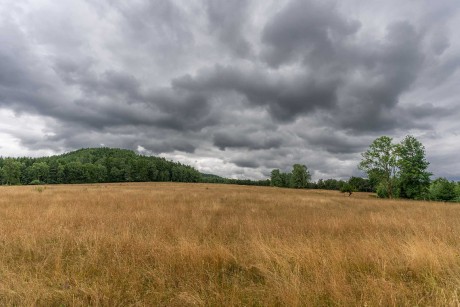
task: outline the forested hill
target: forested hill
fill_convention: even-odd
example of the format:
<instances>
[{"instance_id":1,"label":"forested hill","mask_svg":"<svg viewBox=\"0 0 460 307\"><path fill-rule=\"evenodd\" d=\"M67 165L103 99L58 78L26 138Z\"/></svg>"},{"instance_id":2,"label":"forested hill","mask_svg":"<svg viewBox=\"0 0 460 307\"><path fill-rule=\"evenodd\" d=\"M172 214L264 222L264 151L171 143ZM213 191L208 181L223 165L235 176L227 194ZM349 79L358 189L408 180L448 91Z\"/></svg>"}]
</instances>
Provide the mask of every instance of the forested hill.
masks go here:
<instances>
[{"instance_id":1,"label":"forested hill","mask_svg":"<svg viewBox=\"0 0 460 307\"><path fill-rule=\"evenodd\" d=\"M202 181L201 173L192 167L157 157L140 155L130 150L109 148L89 148L49 157L31 158L27 157L17 158L0 158L0 175L2 184L30 184L49 183L53 184L64 183L87 183L110 182L155 181L196 182Z\"/></svg>"}]
</instances>

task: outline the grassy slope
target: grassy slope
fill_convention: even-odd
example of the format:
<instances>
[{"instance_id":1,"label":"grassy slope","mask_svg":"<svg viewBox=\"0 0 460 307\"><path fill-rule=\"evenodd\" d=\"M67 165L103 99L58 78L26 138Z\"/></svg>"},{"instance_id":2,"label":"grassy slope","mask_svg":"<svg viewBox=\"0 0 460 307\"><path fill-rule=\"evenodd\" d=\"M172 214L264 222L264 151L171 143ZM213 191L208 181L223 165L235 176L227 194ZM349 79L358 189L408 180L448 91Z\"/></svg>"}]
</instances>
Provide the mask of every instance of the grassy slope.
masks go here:
<instances>
[{"instance_id":1,"label":"grassy slope","mask_svg":"<svg viewBox=\"0 0 460 307\"><path fill-rule=\"evenodd\" d=\"M43 191L30 187L0 187L0 305L143 305L290 305L458 305L460 294L460 206L451 204L378 200L366 194L353 194L351 198L334 191L311 191L225 185L155 183L139 184L116 184L48 186Z\"/></svg>"}]
</instances>

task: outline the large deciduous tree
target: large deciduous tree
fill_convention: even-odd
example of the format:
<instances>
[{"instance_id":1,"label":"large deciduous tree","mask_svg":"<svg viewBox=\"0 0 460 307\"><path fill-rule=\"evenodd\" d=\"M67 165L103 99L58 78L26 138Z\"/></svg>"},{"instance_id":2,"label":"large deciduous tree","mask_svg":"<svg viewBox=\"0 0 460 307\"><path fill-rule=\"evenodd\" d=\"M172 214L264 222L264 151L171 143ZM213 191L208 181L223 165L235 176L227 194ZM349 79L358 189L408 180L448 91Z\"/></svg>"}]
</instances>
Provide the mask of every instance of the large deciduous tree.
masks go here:
<instances>
[{"instance_id":1,"label":"large deciduous tree","mask_svg":"<svg viewBox=\"0 0 460 307\"><path fill-rule=\"evenodd\" d=\"M279 169L272 170L271 175L270 184L271 186L293 188L306 188L311 178L308 168L304 165L298 164L294 164L292 172L288 173L281 172Z\"/></svg>"},{"instance_id":2,"label":"large deciduous tree","mask_svg":"<svg viewBox=\"0 0 460 307\"><path fill-rule=\"evenodd\" d=\"M271 186L281 187L283 186L283 182L281 174L279 169L273 169L271 173L271 182L270 180Z\"/></svg>"},{"instance_id":3,"label":"large deciduous tree","mask_svg":"<svg viewBox=\"0 0 460 307\"><path fill-rule=\"evenodd\" d=\"M47 182L49 175L49 171L50 169L47 163L43 162L36 162L30 167L31 179L33 180L37 180L41 182Z\"/></svg>"},{"instance_id":4,"label":"large deciduous tree","mask_svg":"<svg viewBox=\"0 0 460 307\"><path fill-rule=\"evenodd\" d=\"M21 170L21 163L13 159L8 158L4 161L3 165L2 170L3 183L9 185L15 185L20 184Z\"/></svg>"},{"instance_id":5,"label":"large deciduous tree","mask_svg":"<svg viewBox=\"0 0 460 307\"><path fill-rule=\"evenodd\" d=\"M430 177L432 174L427 171L429 163L425 157L425 149L421 142L419 142L415 137L408 135L399 145L398 143L396 151L398 158L397 162L399 169L399 180L400 196L406 198L417 199L422 198L426 198L427 196L430 185Z\"/></svg>"},{"instance_id":6,"label":"large deciduous tree","mask_svg":"<svg viewBox=\"0 0 460 307\"><path fill-rule=\"evenodd\" d=\"M358 167L362 170L367 173L370 179L377 179L382 188L384 188L388 197L393 198L394 194L394 190L397 168L396 147L392 142L392 138L386 136L382 136L373 141L368 150L362 154L362 160Z\"/></svg>"},{"instance_id":7,"label":"large deciduous tree","mask_svg":"<svg viewBox=\"0 0 460 307\"><path fill-rule=\"evenodd\" d=\"M306 188L309 181L311 177L307 167L304 165L298 164L294 164L291 179L291 187L296 188Z\"/></svg>"},{"instance_id":8,"label":"large deciduous tree","mask_svg":"<svg viewBox=\"0 0 460 307\"><path fill-rule=\"evenodd\" d=\"M362 154L362 160L358 167L367 173L370 179L378 184L377 190L378 196L391 198L398 196L405 198L418 199L427 197L430 184L430 179L431 173L427 172L428 163L425 157L425 151L424 147L415 137L408 135L397 145L392 143L392 138L385 136L380 137L373 141L368 150Z\"/></svg>"}]
</instances>

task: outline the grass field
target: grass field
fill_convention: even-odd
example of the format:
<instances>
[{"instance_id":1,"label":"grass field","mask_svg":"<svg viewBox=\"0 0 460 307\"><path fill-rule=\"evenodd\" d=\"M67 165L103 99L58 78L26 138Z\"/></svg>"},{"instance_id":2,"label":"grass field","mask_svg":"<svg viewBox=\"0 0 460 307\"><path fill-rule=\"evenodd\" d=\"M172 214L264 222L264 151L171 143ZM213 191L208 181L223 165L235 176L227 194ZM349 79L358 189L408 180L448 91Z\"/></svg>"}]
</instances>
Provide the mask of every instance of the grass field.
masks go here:
<instances>
[{"instance_id":1,"label":"grass field","mask_svg":"<svg viewBox=\"0 0 460 307\"><path fill-rule=\"evenodd\" d=\"M176 306L229 305L264 306L268 305L291 306L409 305L456 306L460 305L460 205L452 204L406 201L377 200L368 194L355 193L350 197L334 191L303 190L202 184L146 183L142 184L119 184L0 187L0 305L55 305L146 306L159 305Z\"/></svg>"}]
</instances>

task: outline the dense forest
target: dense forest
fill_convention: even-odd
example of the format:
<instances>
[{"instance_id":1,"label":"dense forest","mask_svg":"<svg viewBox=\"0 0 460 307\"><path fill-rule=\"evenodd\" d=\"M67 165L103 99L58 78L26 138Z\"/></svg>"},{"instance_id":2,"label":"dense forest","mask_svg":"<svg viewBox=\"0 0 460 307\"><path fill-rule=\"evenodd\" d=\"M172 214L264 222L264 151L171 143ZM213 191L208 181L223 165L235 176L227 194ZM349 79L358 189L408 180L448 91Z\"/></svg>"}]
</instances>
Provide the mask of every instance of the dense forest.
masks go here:
<instances>
[{"instance_id":1,"label":"dense forest","mask_svg":"<svg viewBox=\"0 0 460 307\"><path fill-rule=\"evenodd\" d=\"M199 182L202 178L200 172L189 166L169 161L163 158L139 155L132 151L123 149L101 148L94 148L90 149L82 149L65 154L47 157L33 158L26 157L18 158L0 158L1 176L2 184L12 185L19 184L36 184L45 183L50 184L73 183L129 182L158 181Z\"/></svg>"},{"instance_id":2,"label":"dense forest","mask_svg":"<svg viewBox=\"0 0 460 307\"><path fill-rule=\"evenodd\" d=\"M87 148L60 155L36 158L25 157L17 158L0 158L0 177L2 185L54 184L96 183L111 182L151 182L155 181L166 182L170 181L177 182L197 182L251 185L270 186L270 180L261 180L257 181L245 179L233 179L225 178L211 174L203 174L190 166L157 157L140 155L131 150L108 148Z\"/></svg>"}]
</instances>

